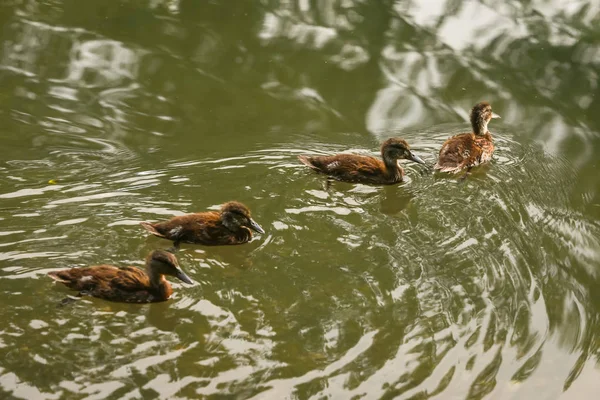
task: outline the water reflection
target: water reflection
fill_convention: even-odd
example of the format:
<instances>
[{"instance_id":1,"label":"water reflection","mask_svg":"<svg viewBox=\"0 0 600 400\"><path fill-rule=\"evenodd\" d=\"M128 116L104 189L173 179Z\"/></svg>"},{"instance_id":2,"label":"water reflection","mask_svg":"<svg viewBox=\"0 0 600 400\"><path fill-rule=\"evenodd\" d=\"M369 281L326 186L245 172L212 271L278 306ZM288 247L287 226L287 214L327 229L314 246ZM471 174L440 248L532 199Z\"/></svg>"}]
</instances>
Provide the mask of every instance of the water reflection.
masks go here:
<instances>
[{"instance_id":1,"label":"water reflection","mask_svg":"<svg viewBox=\"0 0 600 400\"><path fill-rule=\"evenodd\" d=\"M540 2L495 4L487 1L443 2L229 2L159 1L134 3L66 0L0 4L1 48L0 134L5 151L1 153L0 232L0 293L4 294L5 326L0 333L0 391L15 398L107 398L229 396L244 398L350 398L481 397L522 398L590 397L597 377L600 238L600 190L594 169L600 122L597 112L598 46L595 36L599 7L589 3ZM55 307L64 294L43 276L50 269L99 263L132 264L151 249L170 244L143 233L139 221L201 210L234 198L248 204L269 233L246 245L223 248L184 247L179 261L199 285L177 286L171 302L138 307L85 299L65 309ZM478 100L489 100L504 118L493 130L497 147L493 165L478 170L463 183L406 164L408 181L384 189L338 183L326 189L323 178L301 168L296 154L354 149L375 150L383 137L402 136L431 164L446 137L467 130L467 111Z\"/></svg>"}]
</instances>

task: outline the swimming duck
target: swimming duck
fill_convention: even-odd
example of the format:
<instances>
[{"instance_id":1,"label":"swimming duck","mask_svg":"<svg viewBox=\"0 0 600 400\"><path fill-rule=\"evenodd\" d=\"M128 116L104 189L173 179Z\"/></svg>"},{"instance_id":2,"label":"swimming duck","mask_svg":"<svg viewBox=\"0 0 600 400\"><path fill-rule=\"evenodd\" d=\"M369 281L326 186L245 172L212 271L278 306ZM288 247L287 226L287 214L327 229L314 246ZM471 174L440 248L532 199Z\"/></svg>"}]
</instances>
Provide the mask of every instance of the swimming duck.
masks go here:
<instances>
[{"instance_id":1,"label":"swimming duck","mask_svg":"<svg viewBox=\"0 0 600 400\"><path fill-rule=\"evenodd\" d=\"M490 104L486 102L482 102L475 105L470 112L470 121L472 126L473 132L456 135L446 140L440 149L438 161L433 168L442 172L457 173L467 167L467 172L473 167L491 160L494 149L493 139L487 127L492 118L501 118L497 114L493 113Z\"/></svg>"},{"instance_id":2,"label":"swimming duck","mask_svg":"<svg viewBox=\"0 0 600 400\"><path fill-rule=\"evenodd\" d=\"M110 265L100 265L81 268L74 268L49 272L48 275L57 282L62 283L72 289L79 291L81 295L87 295L111 301L130 303L143 303L160 302L169 299L172 293L172 288L163 275L173 276L188 284L193 284L191 280L179 267L176 257L167 251L155 250L149 254L146 260L146 271L136 267L130 266L121 268Z\"/></svg>"},{"instance_id":3,"label":"swimming duck","mask_svg":"<svg viewBox=\"0 0 600 400\"><path fill-rule=\"evenodd\" d=\"M311 156L301 155L297 158L307 166L336 180L353 183L360 183L378 185L396 184L402 181L404 176L404 170L398 163L398 159L407 159L422 164L426 163L411 151L409 146L405 140L398 138L391 138L383 142L381 149L382 160L369 156L350 154L340 154L329 156Z\"/></svg>"},{"instance_id":4,"label":"swimming duck","mask_svg":"<svg viewBox=\"0 0 600 400\"><path fill-rule=\"evenodd\" d=\"M174 245L177 250L180 243L185 243L209 245L233 245L246 243L252 239L252 230L262 234L266 233L261 226L252 219L250 211L244 204L235 201L231 201L222 205L220 211L213 211L189 214L175 217L163 222L153 223L141 222L142 226L153 235L174 241Z\"/></svg>"}]
</instances>

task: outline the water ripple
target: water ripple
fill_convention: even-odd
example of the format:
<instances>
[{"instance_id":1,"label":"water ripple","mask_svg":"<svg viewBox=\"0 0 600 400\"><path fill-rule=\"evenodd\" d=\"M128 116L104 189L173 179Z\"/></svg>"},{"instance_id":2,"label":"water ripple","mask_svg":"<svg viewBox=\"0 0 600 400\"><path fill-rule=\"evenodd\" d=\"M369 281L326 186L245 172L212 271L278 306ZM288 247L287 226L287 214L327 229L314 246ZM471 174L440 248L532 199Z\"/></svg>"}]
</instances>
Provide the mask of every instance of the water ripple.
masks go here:
<instances>
[{"instance_id":1,"label":"water ripple","mask_svg":"<svg viewBox=\"0 0 600 400\"><path fill-rule=\"evenodd\" d=\"M600 235L594 151L598 146L597 46L593 32L600 8L591 3L538 2L497 4L486 0L459 2L283 2L257 6L220 2L172 2L136 8L36 2L1 7L2 37L0 115L3 144L1 179L0 285L6 321L0 331L0 392L16 398L185 398L210 397L259 398L523 398L590 397L597 380ZM149 305L115 304L87 298L59 308L60 300L73 293L44 276L51 270L104 263L141 266L150 249L171 247L171 242L147 235L138 222L212 209L233 198L246 203L267 233L242 246L211 247L184 245L177 258L197 285L173 283L174 295L169 302ZM488 99L504 118L492 126L497 148L492 164L476 169L464 182L406 162L407 181L389 188L332 183L297 162L297 154L350 151L377 156L381 139L402 136L431 165L446 137L468 130L468 110L475 101Z\"/></svg>"}]
</instances>

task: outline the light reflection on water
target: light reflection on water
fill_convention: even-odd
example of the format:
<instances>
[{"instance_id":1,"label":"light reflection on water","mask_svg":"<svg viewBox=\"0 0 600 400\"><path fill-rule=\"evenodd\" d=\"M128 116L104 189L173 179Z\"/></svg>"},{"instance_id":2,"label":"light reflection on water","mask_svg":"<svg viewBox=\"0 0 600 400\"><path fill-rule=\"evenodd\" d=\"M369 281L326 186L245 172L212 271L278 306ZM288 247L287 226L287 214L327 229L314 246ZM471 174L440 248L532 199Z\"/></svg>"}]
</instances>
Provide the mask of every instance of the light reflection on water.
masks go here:
<instances>
[{"instance_id":1,"label":"light reflection on water","mask_svg":"<svg viewBox=\"0 0 600 400\"><path fill-rule=\"evenodd\" d=\"M142 17L127 7L106 18L74 4L55 2L62 17L46 1L15 12L2 32L0 130L4 145L0 168L0 279L5 325L0 331L0 391L17 398L187 398L231 396L238 398L466 398L589 397L597 383L600 231L594 149L598 148L594 94L596 77L595 44L585 35L599 9L543 3L494 5L484 2L370 5L366 2L282 4L273 9L246 7L253 19L218 12L221 3L194 6L184 0ZM171 301L152 305L122 305L86 298L64 308L56 305L72 291L53 285L45 275L51 269L106 263L141 266L149 250L171 246L169 241L147 236L137 223L212 208L232 198L246 203L267 233L242 246L220 247L185 246L179 256L182 267L197 284L186 286L175 282ZM491 124L497 147L494 164L477 169L464 183L419 165L403 162L408 178L401 185L379 188L334 182L328 190L323 178L297 163L297 154L354 151L377 154L381 139L401 135L430 165L447 136L465 131L468 108L484 96L504 118ZM105 24L130 11L136 16L143 39L125 23ZM69 21L75 9L88 18L87 23ZM216 24L215 15L229 18L230 24Z\"/></svg>"},{"instance_id":2,"label":"light reflection on water","mask_svg":"<svg viewBox=\"0 0 600 400\"><path fill-rule=\"evenodd\" d=\"M201 368L221 372L209 380L196 373L173 380L155 371L163 389L149 382L154 391L170 393L193 387L196 394L219 394L223 384L250 395L259 381L266 395L280 396L307 384L327 380L327 388L306 389L315 395L350 396L368 392L373 399L395 392L405 398L424 389L434 393L443 381L449 391L461 391L459 382L485 380L493 373L504 391L529 368L555 329L561 332L556 353L563 354L561 342L572 350L588 340L585 292L572 292L567 268L573 263L584 268L582 273L594 273L598 226L568 210L569 181L563 162L554 162L538 148L524 146L497 133L498 155L493 167L475 173L464 183L433 175L417 165L406 164L409 181L392 188L375 188L337 183L326 191L323 178L294 162L298 149L271 149L269 158L257 156L170 162L160 170L139 170L104 182L74 183L57 187L29 207L51 211L57 222L42 225L79 229L78 240L73 242L73 232L45 241L40 237L33 250L28 239L15 240L0 257L20 264L31 258L47 260L50 268L110 261L139 265L146 250L171 244L156 238L146 238L135 222L217 206L194 198L197 189L187 184L195 180L199 186L225 181L232 171L222 166L238 165L243 172L240 182L266 168L278 167L268 180L249 182L255 218L270 229L267 237L237 248L185 248L180 263L200 284L190 288L175 283L176 294L168 305L141 306L115 305L96 300L82 301L69 310L71 330L61 327L60 347L91 338L102 342L102 326L111 331L110 352L122 355L95 373L115 378L94 389L94 378L85 372L60 387L79 387L98 394L121 393L124 378L146 373L161 364L210 361ZM29 277L43 292L42 302L47 314L61 315L55 304L65 290L53 288L43 275L48 268L23 267L4 270L4 278ZM547 294L565 296L564 307L570 321L548 320L545 287L547 276L565 273L562 291ZM573 246L562 266L548 258L552 251L547 243L563 240ZM97 334L86 334L76 315L97 307L108 311L95 315L92 325ZM428 140L406 137L410 142L421 142L415 151L439 146L445 135L439 134ZM129 243L136 244L139 258L97 259L102 254L127 254ZM72 253L90 234L104 245ZM177 200L158 199L165 186L178 185ZM378 212L391 197L404 207L386 215ZM73 204L98 210L87 217L73 218ZM143 351L128 351L121 338L134 335ZM81 363L103 365L94 357L83 353ZM49 347L39 357L51 359L56 347ZM10 235L29 239L31 232L20 230ZM122 334L137 326L147 335ZM429 377L414 387L423 367ZM179 339L159 333L164 330L179 332ZM212 172L200 181L195 176L207 168ZM388 356L382 365L377 354L385 348ZM42 325L54 326L53 318L43 321ZM173 183L172 175L187 179ZM147 331L147 324L160 329ZM434 246L423 246L434 238ZM402 369L407 378L396 375ZM296 371L298 361L305 367ZM183 349L167 350L172 345Z\"/></svg>"}]
</instances>

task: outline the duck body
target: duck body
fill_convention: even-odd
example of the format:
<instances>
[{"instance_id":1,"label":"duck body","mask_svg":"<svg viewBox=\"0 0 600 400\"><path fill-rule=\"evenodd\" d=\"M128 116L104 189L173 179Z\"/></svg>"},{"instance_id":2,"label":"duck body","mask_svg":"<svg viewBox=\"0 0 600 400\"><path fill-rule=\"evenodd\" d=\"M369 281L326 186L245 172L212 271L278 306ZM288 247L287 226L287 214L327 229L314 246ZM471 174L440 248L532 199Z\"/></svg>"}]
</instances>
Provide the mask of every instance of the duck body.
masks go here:
<instances>
[{"instance_id":1,"label":"duck body","mask_svg":"<svg viewBox=\"0 0 600 400\"><path fill-rule=\"evenodd\" d=\"M457 173L466 168L471 168L490 161L494 151L494 142L489 132L484 135L476 135L473 133L465 133L454 136L446 140L440 149L438 161L434 167L441 172Z\"/></svg>"},{"instance_id":2,"label":"duck body","mask_svg":"<svg viewBox=\"0 0 600 400\"><path fill-rule=\"evenodd\" d=\"M499 118L499 116L493 113L490 105L486 102L482 102L475 105L471 111L470 118L473 132L456 135L446 140L441 147L437 163L434 165L434 169L443 172L457 173L465 169L470 170L471 168L490 161L494 151L494 145L492 136L487 127L489 121L493 118Z\"/></svg>"},{"instance_id":3,"label":"duck body","mask_svg":"<svg viewBox=\"0 0 600 400\"><path fill-rule=\"evenodd\" d=\"M299 160L304 164L317 171L325 174L336 180L352 183L363 183L377 185L394 184L402 181L404 175L402 170L398 171L388 171L382 161L373 157L348 154L339 154L331 156L298 156Z\"/></svg>"},{"instance_id":4,"label":"duck body","mask_svg":"<svg viewBox=\"0 0 600 400\"><path fill-rule=\"evenodd\" d=\"M246 243L252 239L252 230L263 233L263 229L251 218L249 209L244 205L238 202L228 202L223 205L220 211L212 211L190 214L174 217L166 221L155 223L141 222L142 226L153 235L173 241L176 248L181 243L199 244L212 246L217 245L234 245Z\"/></svg>"},{"instance_id":5,"label":"duck body","mask_svg":"<svg viewBox=\"0 0 600 400\"><path fill-rule=\"evenodd\" d=\"M111 265L99 265L81 268L73 268L49 272L48 275L57 282L61 283L70 288L84 294L110 301L129 303L148 303L165 301L169 299L172 294L172 287L163 275L169 275L174 276L186 283L193 283L179 268L176 259L172 254L157 249L149 255L146 262L146 271L132 266L119 268Z\"/></svg>"},{"instance_id":6,"label":"duck body","mask_svg":"<svg viewBox=\"0 0 600 400\"><path fill-rule=\"evenodd\" d=\"M221 221L219 212L201 212L174 217L169 220L152 224L144 222L140 223L145 229L156 236L182 243L209 245L232 245L246 243L253 237L250 229L243 227L235 231L231 231L225 227Z\"/></svg>"},{"instance_id":7,"label":"duck body","mask_svg":"<svg viewBox=\"0 0 600 400\"><path fill-rule=\"evenodd\" d=\"M172 291L170 284L165 280L155 287L151 285L148 277L141 269L129 266L120 268L112 265L98 265L89 267L68 269L48 273L52 278L68 287L77 291L110 301L132 303L144 303L165 301L170 298Z\"/></svg>"},{"instance_id":8,"label":"duck body","mask_svg":"<svg viewBox=\"0 0 600 400\"><path fill-rule=\"evenodd\" d=\"M402 181L404 177L404 171L398 164L398 159L408 159L418 163L426 163L413 153L405 141L397 138L392 138L385 141L382 146L382 160L369 156L350 154L340 154L328 156L311 156L301 155L297 157L303 164L338 181L376 185L389 185L398 183Z\"/></svg>"}]
</instances>

